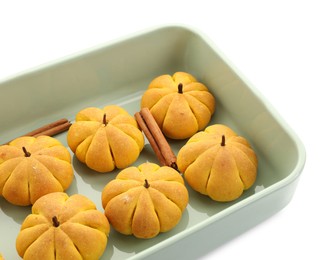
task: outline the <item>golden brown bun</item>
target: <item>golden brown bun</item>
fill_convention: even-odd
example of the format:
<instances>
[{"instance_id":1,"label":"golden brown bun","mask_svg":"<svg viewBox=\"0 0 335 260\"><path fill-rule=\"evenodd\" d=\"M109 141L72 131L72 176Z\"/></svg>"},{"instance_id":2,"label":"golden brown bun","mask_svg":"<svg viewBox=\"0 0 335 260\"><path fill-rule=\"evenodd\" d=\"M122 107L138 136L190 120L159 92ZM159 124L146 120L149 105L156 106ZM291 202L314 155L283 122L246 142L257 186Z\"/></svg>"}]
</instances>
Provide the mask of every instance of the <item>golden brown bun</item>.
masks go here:
<instances>
[{"instance_id":1,"label":"golden brown bun","mask_svg":"<svg viewBox=\"0 0 335 260\"><path fill-rule=\"evenodd\" d=\"M28 215L22 224L21 229L17 237L16 244L17 253L24 259L29 260L43 259L47 260L60 259L98 259L103 253L105 249L110 228L108 221L104 214L96 209L94 203L82 195L76 194L69 197L66 193L59 192L48 194L38 199L32 208L32 214Z\"/></svg>"},{"instance_id":2,"label":"golden brown bun","mask_svg":"<svg viewBox=\"0 0 335 260\"><path fill-rule=\"evenodd\" d=\"M72 124L68 132L67 139L68 145L75 154L79 161L83 162L90 168L99 172L109 172L116 168L124 168L135 162L144 146L144 137L142 133L138 128L136 120L124 109L115 105L111 105L103 108L103 109L92 107L81 110L76 117L76 122ZM106 115L106 125L103 120L104 114Z\"/></svg>"},{"instance_id":3,"label":"golden brown bun","mask_svg":"<svg viewBox=\"0 0 335 260\"><path fill-rule=\"evenodd\" d=\"M184 184L183 179L177 171L169 167L165 166L161 167L156 164L147 162L137 167L129 167L123 170L117 175L116 179L108 183L103 190L102 195L102 203L105 210L105 214L114 228L120 233L128 235L132 234L139 238L151 238L156 236L161 232L165 232L170 230L177 225L181 218L182 214L188 203L188 192Z\"/></svg>"},{"instance_id":4,"label":"golden brown bun","mask_svg":"<svg viewBox=\"0 0 335 260\"><path fill-rule=\"evenodd\" d=\"M200 130L204 129L210 121L211 117L215 110L215 101L214 96L210 93L205 85L199 82L190 74L183 72L176 72L173 76L167 75L163 75L156 78L149 84L148 88L143 95L141 102L141 108L147 107L150 111L165 135L170 138L175 139L184 139L191 136ZM178 85L182 83L182 93L178 93Z\"/></svg>"},{"instance_id":5,"label":"golden brown bun","mask_svg":"<svg viewBox=\"0 0 335 260\"><path fill-rule=\"evenodd\" d=\"M71 156L69 151L57 139L47 136L41 136L37 137L21 137L12 141L7 145L0 146L0 194L8 201L13 204L23 206L32 204L39 198L44 195L52 192L63 191L69 187L73 179L73 169L71 163Z\"/></svg>"},{"instance_id":6,"label":"golden brown bun","mask_svg":"<svg viewBox=\"0 0 335 260\"><path fill-rule=\"evenodd\" d=\"M243 191L251 187L255 181L257 174L258 161L255 153L246 139L237 135L233 130L226 126L218 124L207 127L204 131L198 133L191 137L187 143L181 148L177 156L177 164L180 171L183 172L185 179L193 189L217 201L230 201L240 197ZM222 146L223 136L226 137Z\"/></svg>"}]
</instances>

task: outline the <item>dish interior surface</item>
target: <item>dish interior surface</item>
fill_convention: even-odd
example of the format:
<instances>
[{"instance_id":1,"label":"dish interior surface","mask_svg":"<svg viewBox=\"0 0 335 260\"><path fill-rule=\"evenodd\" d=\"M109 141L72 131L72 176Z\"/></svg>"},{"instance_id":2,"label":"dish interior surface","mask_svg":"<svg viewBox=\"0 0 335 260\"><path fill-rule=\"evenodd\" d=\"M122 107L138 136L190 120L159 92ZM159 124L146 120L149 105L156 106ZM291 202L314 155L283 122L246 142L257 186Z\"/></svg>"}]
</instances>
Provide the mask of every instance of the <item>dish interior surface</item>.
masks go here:
<instances>
[{"instance_id":1,"label":"dish interior surface","mask_svg":"<svg viewBox=\"0 0 335 260\"><path fill-rule=\"evenodd\" d=\"M149 240L141 240L134 237L121 235L111 229L110 237L103 259L125 259L155 247L165 240L177 241L186 234L191 234L200 225L206 226L218 213L223 218L230 209L238 210L240 203L249 204L257 194L265 196L268 189L279 184L296 172L300 158L299 144L261 97L204 38L192 30L172 26L151 31L89 50L24 73L0 83L0 113L1 123L0 128L1 136L0 143L4 143L45 124L64 117L73 121L77 112L84 108L91 106L101 107L111 104L120 105L131 114L139 111L141 96L152 79L162 74L172 74L177 71L184 71L193 74L198 80L206 85L216 98L216 111L209 124L219 123L227 125L240 135L246 137L256 151L259 162L258 176L254 185L237 200L229 203L218 203L189 189L190 201L179 224L171 231ZM18 259L15 247L15 241L22 222L31 211L31 207L20 207L11 205L0 197L0 229L2 234L0 238L0 250L6 259ZM73 165L75 172L75 178L71 186L66 192L70 194L80 193L94 201L98 209L103 211L100 198L103 187L116 176L119 170L103 174L93 172L80 162L73 155ZM145 147L135 165L148 161L159 163L147 141ZM186 141L169 141L176 154ZM67 148L66 132L56 136Z\"/></svg>"}]
</instances>

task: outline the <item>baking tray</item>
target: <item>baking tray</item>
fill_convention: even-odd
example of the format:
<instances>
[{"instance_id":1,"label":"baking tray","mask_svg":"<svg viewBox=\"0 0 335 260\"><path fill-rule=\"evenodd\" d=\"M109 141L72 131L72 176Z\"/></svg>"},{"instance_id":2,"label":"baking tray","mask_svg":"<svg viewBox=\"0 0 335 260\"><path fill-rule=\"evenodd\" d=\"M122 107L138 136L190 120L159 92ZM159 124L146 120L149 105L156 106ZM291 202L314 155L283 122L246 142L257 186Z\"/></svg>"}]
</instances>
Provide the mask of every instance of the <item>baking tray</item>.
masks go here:
<instances>
[{"instance_id":1,"label":"baking tray","mask_svg":"<svg viewBox=\"0 0 335 260\"><path fill-rule=\"evenodd\" d=\"M4 143L42 125L64 117L72 121L79 110L91 106L102 107L109 104L116 104L122 106L132 115L139 110L141 96L153 78L162 74L172 74L177 71L184 71L192 74L207 86L217 99L216 111L210 124L219 123L227 125L249 140L258 155L259 163L258 177L254 185L237 200L229 203L216 202L189 189L190 201L179 224L171 231L149 240L143 240L130 236L124 236L112 230L107 247L102 259L142 259L191 259L202 255L254 226L280 210L288 204L294 193L305 162L305 151L302 143L292 130L258 91L232 64L204 34L193 28L182 26L165 26L147 30L64 58L20 74L0 82L0 130L1 136L0 143ZM15 241L22 222L30 212L31 207L13 206L0 197L0 250L6 259L19 259L15 249ZM100 198L102 188L118 174L118 170L104 174L93 172L73 157L73 165L75 172L75 178L67 194L81 193L95 202L99 210L103 211ZM159 163L147 142L144 149L134 166L147 161ZM176 153L186 141L171 141L171 146ZM55 137L66 146L66 132Z\"/></svg>"}]
</instances>

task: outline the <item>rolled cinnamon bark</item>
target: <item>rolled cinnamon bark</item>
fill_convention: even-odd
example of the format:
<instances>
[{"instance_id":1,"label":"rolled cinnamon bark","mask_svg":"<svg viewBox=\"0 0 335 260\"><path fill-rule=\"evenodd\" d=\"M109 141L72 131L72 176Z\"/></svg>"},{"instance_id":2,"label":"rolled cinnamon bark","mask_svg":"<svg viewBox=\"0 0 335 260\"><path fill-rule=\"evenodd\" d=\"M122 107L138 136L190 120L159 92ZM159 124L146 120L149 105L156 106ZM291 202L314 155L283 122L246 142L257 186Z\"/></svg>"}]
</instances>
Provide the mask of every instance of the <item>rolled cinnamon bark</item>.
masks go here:
<instances>
[{"instance_id":1,"label":"rolled cinnamon bark","mask_svg":"<svg viewBox=\"0 0 335 260\"><path fill-rule=\"evenodd\" d=\"M52 131L52 129L56 128L61 125L68 125L70 123L68 119L63 118L56 121L45 125L30 132L23 135L24 136L34 136L39 135L44 132L49 131L50 133L50 130L52 135L54 132L58 133L56 132L58 131Z\"/></svg>"},{"instance_id":2,"label":"rolled cinnamon bark","mask_svg":"<svg viewBox=\"0 0 335 260\"><path fill-rule=\"evenodd\" d=\"M176 157L170 146L158 125L148 108L142 108L139 112L135 113L135 118L147 138L157 157L161 164L164 165L169 166L177 170L178 169L176 162Z\"/></svg>"},{"instance_id":3,"label":"rolled cinnamon bark","mask_svg":"<svg viewBox=\"0 0 335 260\"><path fill-rule=\"evenodd\" d=\"M28 136L37 137L42 135L53 136L60 133L65 131L69 129L71 125L71 122L67 119L63 118L50 123L45 125L32 131L27 133L21 136ZM9 143L12 141L10 141L2 145L4 145Z\"/></svg>"}]
</instances>

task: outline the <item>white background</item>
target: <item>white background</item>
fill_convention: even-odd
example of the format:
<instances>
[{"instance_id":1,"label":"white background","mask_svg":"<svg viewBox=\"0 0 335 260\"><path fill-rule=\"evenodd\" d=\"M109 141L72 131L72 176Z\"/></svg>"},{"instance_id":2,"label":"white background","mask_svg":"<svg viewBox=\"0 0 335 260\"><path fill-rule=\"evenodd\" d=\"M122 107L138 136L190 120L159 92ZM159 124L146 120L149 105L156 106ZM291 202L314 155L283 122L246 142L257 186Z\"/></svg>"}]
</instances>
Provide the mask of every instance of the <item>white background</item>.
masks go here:
<instances>
[{"instance_id":1,"label":"white background","mask_svg":"<svg viewBox=\"0 0 335 260\"><path fill-rule=\"evenodd\" d=\"M86 49L151 27L169 24L189 25L206 34L216 45L263 94L277 110L303 141L307 152L307 161L294 197L288 206L274 216L205 256L204 259L335 259L334 241L335 225L334 203L335 163L335 134L334 121L335 103L333 90L335 86L335 8L330 1L262 1L258 0L250 1L145 1L5 1L0 0L0 80L14 75L25 70Z\"/></svg>"}]
</instances>

